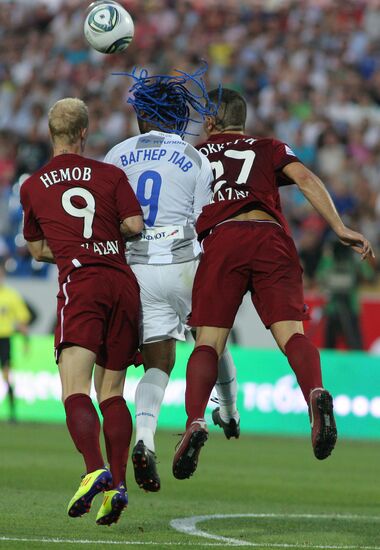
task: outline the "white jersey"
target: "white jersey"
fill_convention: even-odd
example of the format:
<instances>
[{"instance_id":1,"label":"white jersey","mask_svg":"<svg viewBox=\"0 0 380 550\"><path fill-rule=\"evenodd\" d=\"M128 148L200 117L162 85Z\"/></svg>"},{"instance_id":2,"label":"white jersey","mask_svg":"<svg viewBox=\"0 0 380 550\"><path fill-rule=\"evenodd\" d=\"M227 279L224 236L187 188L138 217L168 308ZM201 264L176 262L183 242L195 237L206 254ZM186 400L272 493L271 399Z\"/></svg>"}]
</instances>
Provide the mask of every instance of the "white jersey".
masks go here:
<instances>
[{"instance_id":1,"label":"white jersey","mask_svg":"<svg viewBox=\"0 0 380 550\"><path fill-rule=\"evenodd\" d=\"M142 208L145 227L141 239L128 243L128 252L127 256L129 264L169 264L189 261L197 257L200 252L194 225L204 205L210 203L213 176L211 165L207 158L192 146L181 139L178 135L155 131L130 138L118 144L107 153L104 162L110 163L124 170Z\"/></svg>"}]
</instances>

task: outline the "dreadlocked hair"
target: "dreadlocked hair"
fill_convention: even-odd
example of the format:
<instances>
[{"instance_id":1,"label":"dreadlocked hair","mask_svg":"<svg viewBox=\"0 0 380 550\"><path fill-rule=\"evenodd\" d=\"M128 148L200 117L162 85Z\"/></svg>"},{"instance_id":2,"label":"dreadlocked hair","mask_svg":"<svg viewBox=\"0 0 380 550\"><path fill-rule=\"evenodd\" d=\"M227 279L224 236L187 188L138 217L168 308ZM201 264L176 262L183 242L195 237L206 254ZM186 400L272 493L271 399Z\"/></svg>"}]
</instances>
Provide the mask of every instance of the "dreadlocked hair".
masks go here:
<instances>
[{"instance_id":1,"label":"dreadlocked hair","mask_svg":"<svg viewBox=\"0 0 380 550\"><path fill-rule=\"evenodd\" d=\"M189 122L201 123L190 117L191 107L203 120L207 115L216 116L219 105L209 101L205 84L202 77L207 70L208 64L204 62L202 67L192 74L179 70L175 70L176 75L159 75L149 76L147 69L141 69L138 75L135 67L131 73L113 73L130 77L135 81L129 91L131 95L126 102L132 105L138 118L152 124L165 132L170 132L182 135L195 135L186 131ZM192 85L193 91L187 88L188 84Z\"/></svg>"}]
</instances>

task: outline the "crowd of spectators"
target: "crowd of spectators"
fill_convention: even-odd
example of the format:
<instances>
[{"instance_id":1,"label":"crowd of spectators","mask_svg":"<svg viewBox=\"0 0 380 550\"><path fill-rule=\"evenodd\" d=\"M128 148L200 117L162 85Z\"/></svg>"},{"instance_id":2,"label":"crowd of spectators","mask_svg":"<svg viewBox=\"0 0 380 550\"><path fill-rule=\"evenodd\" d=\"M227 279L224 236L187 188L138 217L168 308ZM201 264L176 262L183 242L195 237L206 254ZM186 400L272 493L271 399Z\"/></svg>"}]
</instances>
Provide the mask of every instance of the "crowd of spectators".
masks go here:
<instances>
[{"instance_id":1,"label":"crowd of spectators","mask_svg":"<svg viewBox=\"0 0 380 550\"><path fill-rule=\"evenodd\" d=\"M43 276L47 268L30 261L20 230L21 216L18 198L19 181L47 161L50 154L46 115L53 102L65 96L79 96L87 102L90 112L90 133L86 155L100 159L115 142L138 132L126 99L131 80L111 73L131 70L134 66L147 68L152 73L167 73L176 68L193 72L204 58L209 64L207 84L213 88L220 82L243 93L249 103L248 132L258 136L274 136L288 143L300 158L324 180L348 226L363 232L380 252L380 2L360 0L306 1L266 0L127 0L121 1L134 17L136 30L133 42L124 53L108 56L97 53L88 46L83 37L83 21L87 3L82 0L50 0L31 2L13 0L3 2L0 14L0 183L0 257L5 258L8 271L13 274ZM325 225L293 187L288 187L282 193L283 202L304 265L307 283L313 284L324 245L330 238Z\"/></svg>"}]
</instances>

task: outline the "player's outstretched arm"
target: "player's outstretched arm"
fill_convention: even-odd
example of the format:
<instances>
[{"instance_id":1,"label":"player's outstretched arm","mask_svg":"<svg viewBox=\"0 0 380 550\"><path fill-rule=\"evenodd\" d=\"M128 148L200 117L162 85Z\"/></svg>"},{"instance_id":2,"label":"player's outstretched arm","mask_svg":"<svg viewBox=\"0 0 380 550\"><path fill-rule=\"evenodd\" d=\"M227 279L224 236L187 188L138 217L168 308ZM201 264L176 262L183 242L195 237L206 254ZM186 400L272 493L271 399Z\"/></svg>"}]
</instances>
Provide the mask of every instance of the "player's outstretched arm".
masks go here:
<instances>
[{"instance_id":1,"label":"player's outstretched arm","mask_svg":"<svg viewBox=\"0 0 380 550\"><path fill-rule=\"evenodd\" d=\"M284 174L296 183L300 190L312 205L327 222L343 244L352 247L354 251L360 254L362 259L369 257L375 258L370 242L361 234L348 228L344 224L337 211L330 195L323 183L315 174L298 161L287 165L283 169Z\"/></svg>"},{"instance_id":2,"label":"player's outstretched arm","mask_svg":"<svg viewBox=\"0 0 380 550\"><path fill-rule=\"evenodd\" d=\"M27 244L29 251L34 259L37 261L51 263L56 263L52 252L45 238L37 241L27 241Z\"/></svg>"},{"instance_id":3,"label":"player's outstretched arm","mask_svg":"<svg viewBox=\"0 0 380 550\"><path fill-rule=\"evenodd\" d=\"M131 237L140 233L141 233L144 227L143 219L141 215L136 215L138 216L133 216L125 218L120 225L120 230L125 238Z\"/></svg>"}]
</instances>

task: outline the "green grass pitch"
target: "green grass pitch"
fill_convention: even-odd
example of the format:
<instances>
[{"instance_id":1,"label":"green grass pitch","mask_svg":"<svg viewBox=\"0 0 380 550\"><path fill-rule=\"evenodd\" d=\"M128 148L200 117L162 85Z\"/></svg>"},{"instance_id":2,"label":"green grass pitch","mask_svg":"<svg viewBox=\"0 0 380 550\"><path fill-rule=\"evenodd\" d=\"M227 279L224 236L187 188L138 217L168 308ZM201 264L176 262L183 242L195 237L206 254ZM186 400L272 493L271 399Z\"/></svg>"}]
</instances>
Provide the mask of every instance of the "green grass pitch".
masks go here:
<instances>
[{"instance_id":1,"label":"green grass pitch","mask_svg":"<svg viewBox=\"0 0 380 550\"><path fill-rule=\"evenodd\" d=\"M258 549L298 548L325 549L380 549L380 510L379 469L380 443L340 441L331 457L322 463L314 459L309 439L257 437L243 434L239 440L227 441L221 434L213 432L201 454L198 470L191 480L176 481L171 474L171 464L177 437L167 432L158 432L156 448L163 486L158 494L145 493L135 485L131 464L128 471L129 505L118 524L108 528L95 525L95 516L101 497L95 499L91 513L80 519L71 519L66 514L67 503L77 488L83 468L81 457L74 448L64 426L28 424L10 425L3 423L0 427L0 549L102 549L127 547L168 549L173 547L206 548L226 548L240 545L219 538L226 537ZM196 525L196 529L212 534L216 538L210 539L176 531L170 524L172 519L216 515L237 516L206 519Z\"/></svg>"}]
</instances>

